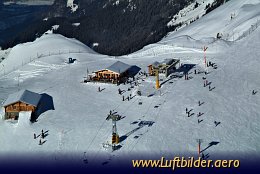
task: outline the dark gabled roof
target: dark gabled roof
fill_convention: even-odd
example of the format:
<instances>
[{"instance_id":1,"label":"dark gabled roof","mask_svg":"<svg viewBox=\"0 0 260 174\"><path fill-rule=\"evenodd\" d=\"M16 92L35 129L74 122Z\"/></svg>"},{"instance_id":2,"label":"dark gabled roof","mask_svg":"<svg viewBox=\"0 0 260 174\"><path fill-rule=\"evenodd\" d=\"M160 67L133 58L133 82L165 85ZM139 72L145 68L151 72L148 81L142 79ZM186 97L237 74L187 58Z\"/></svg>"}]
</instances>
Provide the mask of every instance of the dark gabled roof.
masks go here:
<instances>
[{"instance_id":1,"label":"dark gabled roof","mask_svg":"<svg viewBox=\"0 0 260 174\"><path fill-rule=\"evenodd\" d=\"M9 105L20 101L21 102L37 107L38 104L41 98L41 95L27 90L21 90L21 91L11 94L10 94L6 100L3 105L4 107Z\"/></svg>"},{"instance_id":2,"label":"dark gabled roof","mask_svg":"<svg viewBox=\"0 0 260 174\"><path fill-rule=\"evenodd\" d=\"M138 73L141 69L141 68L135 65L131 66L128 70L128 74L130 77L134 77L137 73L138 75Z\"/></svg>"},{"instance_id":3,"label":"dark gabled roof","mask_svg":"<svg viewBox=\"0 0 260 174\"><path fill-rule=\"evenodd\" d=\"M131 65L126 64L120 61L118 61L116 62L107 68L106 69L117 73L121 74L125 72L130 68L131 68Z\"/></svg>"}]
</instances>

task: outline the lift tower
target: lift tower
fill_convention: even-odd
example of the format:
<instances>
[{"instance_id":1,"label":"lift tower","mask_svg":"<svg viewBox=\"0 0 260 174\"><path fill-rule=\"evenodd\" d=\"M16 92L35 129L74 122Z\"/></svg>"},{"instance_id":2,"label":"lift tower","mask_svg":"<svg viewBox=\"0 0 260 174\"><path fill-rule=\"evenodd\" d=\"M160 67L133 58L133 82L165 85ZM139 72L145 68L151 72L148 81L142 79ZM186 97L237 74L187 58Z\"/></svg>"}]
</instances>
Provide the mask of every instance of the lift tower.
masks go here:
<instances>
[{"instance_id":1,"label":"lift tower","mask_svg":"<svg viewBox=\"0 0 260 174\"><path fill-rule=\"evenodd\" d=\"M120 120L122 117L119 115L113 114L115 113L110 113L106 119L107 120L112 120L112 150L116 150L117 145L119 142L119 136L117 132L116 122Z\"/></svg>"},{"instance_id":2,"label":"lift tower","mask_svg":"<svg viewBox=\"0 0 260 174\"><path fill-rule=\"evenodd\" d=\"M204 141L201 139L197 139L198 145L198 157L200 157L201 151L201 143Z\"/></svg>"},{"instance_id":3,"label":"lift tower","mask_svg":"<svg viewBox=\"0 0 260 174\"><path fill-rule=\"evenodd\" d=\"M155 69L156 83L155 88L158 89L160 88L159 77L159 69L157 66Z\"/></svg>"}]
</instances>

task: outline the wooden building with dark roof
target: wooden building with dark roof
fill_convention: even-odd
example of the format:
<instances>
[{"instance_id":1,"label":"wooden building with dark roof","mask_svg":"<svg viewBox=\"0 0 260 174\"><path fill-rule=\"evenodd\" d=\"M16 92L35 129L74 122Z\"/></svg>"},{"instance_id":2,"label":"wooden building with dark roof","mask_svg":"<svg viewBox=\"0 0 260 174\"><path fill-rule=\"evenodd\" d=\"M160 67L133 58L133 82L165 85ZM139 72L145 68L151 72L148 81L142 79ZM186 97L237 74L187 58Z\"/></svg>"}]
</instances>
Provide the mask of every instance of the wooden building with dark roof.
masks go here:
<instances>
[{"instance_id":1,"label":"wooden building with dark roof","mask_svg":"<svg viewBox=\"0 0 260 174\"><path fill-rule=\"evenodd\" d=\"M19 116L19 112L24 111L31 111L32 113L35 112L40 101L41 97L41 95L27 90L23 90L9 95L3 105L5 112L5 119L11 119L18 120Z\"/></svg>"},{"instance_id":2,"label":"wooden building with dark roof","mask_svg":"<svg viewBox=\"0 0 260 174\"><path fill-rule=\"evenodd\" d=\"M155 76L156 72L157 69L159 73L164 74L167 78L171 73L175 72L178 67L180 67L180 59L165 59L161 62L158 62L156 61L153 63L149 65L148 66L148 72L150 76Z\"/></svg>"},{"instance_id":3,"label":"wooden building with dark roof","mask_svg":"<svg viewBox=\"0 0 260 174\"><path fill-rule=\"evenodd\" d=\"M110 66L104 69L96 71L94 77L91 77L91 80L94 81L108 82L115 83L121 83L127 80L128 77L132 77L137 74L140 70L140 69L142 69L137 66L133 65L129 65L120 61L118 61L116 62Z\"/></svg>"}]
</instances>

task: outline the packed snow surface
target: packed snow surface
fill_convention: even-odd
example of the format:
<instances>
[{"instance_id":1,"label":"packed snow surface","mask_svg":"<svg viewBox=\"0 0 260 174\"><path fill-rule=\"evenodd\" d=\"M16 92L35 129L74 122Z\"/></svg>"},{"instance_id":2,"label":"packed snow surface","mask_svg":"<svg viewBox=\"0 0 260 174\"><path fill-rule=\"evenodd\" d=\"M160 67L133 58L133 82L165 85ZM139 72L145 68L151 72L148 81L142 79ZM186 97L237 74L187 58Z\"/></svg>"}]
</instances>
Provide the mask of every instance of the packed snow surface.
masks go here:
<instances>
[{"instance_id":1,"label":"packed snow surface","mask_svg":"<svg viewBox=\"0 0 260 174\"><path fill-rule=\"evenodd\" d=\"M15 46L5 54L3 50L1 54L7 57L0 65L0 99L1 103L11 94L21 89L27 89L41 94L46 93L52 97L55 110L49 110L40 115L37 122L30 124L26 124L27 117L25 113L19 115L24 118L21 126L9 121L0 120L0 154L6 154L18 152L31 153L45 153L50 160L57 160L59 154L70 153L87 154L90 163L96 162L98 156L110 158L111 152L103 148L103 144L111 141L112 122L105 120L110 110L126 117L116 123L121 140L121 148L113 153L112 163L117 161L119 156L127 156L137 153L151 153L161 155L167 152L179 154L197 155L197 139L203 139L202 149L212 157L220 153L226 153L229 157L236 153L246 154L248 153L259 154L260 150L260 82L259 78L260 70L260 30L258 26L248 34L238 40L229 39L225 40L215 38L217 32L229 33L233 30L235 36L247 30L255 23L259 16L260 0L232 0L188 26L170 34L160 42L149 45L137 52L126 56L114 57L97 54L83 44L75 40L52 34L45 35L33 42ZM119 86L101 83L81 83L88 73L108 67L119 60L130 65L137 65L147 72L147 66L155 61L162 61L166 58L180 58L182 65L195 65L189 72L189 81L183 78L165 78L160 75L161 90L155 90L155 77L136 76L139 85L131 88L129 84ZM33 134L40 134L42 129L49 132L44 144L38 145L39 139L34 139ZM206 54L207 60L215 63L216 69L204 66L204 46L208 47ZM122 101L122 95L129 97L130 93L133 98L128 101ZM69 57L78 60L72 64L66 63ZM236 18L231 21L230 16L232 12L236 12ZM118 95L118 88L126 91L122 94ZM142 93L142 96L135 95L139 89ZM210 142L215 142L214 146L207 147ZM205 80L209 81L208 85L203 87ZM186 113L186 107L190 112L190 117ZM83 159L75 157L76 162ZM99 165L107 159L102 158ZM0 115L5 115L2 108ZM99 86L103 91L98 92ZM258 91L253 95L252 90Z\"/></svg>"}]
</instances>

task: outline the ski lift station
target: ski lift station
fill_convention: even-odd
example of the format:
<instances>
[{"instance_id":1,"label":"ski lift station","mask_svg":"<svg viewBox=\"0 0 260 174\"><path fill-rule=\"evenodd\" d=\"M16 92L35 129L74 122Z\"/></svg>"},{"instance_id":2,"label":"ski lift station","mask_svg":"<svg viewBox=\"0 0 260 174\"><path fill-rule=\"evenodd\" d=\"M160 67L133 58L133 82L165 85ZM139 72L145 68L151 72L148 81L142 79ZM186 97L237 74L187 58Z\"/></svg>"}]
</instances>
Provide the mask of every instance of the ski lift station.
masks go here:
<instances>
[{"instance_id":1,"label":"ski lift station","mask_svg":"<svg viewBox=\"0 0 260 174\"><path fill-rule=\"evenodd\" d=\"M158 62L156 61L149 65L148 66L148 72L150 76L155 76L156 74L156 72L158 69L158 73L163 74L167 77L172 73L176 71L180 66L180 59L164 59L162 62Z\"/></svg>"}]
</instances>

